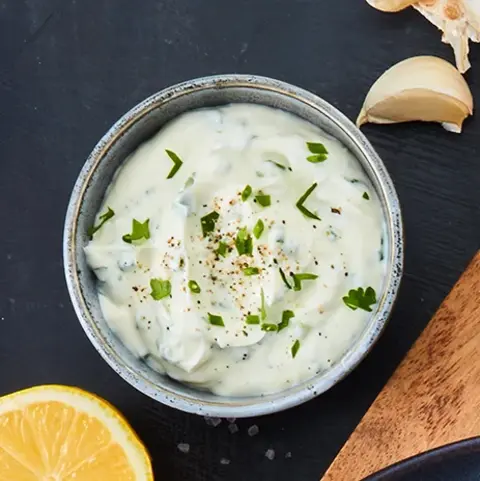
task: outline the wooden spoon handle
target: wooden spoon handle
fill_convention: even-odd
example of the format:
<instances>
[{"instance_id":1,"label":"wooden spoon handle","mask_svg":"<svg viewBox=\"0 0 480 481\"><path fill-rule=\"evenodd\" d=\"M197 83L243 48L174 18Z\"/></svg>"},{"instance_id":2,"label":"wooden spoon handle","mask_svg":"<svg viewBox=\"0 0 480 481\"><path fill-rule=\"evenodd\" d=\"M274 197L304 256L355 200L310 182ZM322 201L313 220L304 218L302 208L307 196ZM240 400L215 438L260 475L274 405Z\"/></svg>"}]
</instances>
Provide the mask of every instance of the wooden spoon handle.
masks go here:
<instances>
[{"instance_id":1,"label":"wooden spoon handle","mask_svg":"<svg viewBox=\"0 0 480 481\"><path fill-rule=\"evenodd\" d=\"M322 481L358 481L369 475L394 463L433 448L469 437L480 435L480 251L469 266L379 395L337 456Z\"/></svg>"}]
</instances>

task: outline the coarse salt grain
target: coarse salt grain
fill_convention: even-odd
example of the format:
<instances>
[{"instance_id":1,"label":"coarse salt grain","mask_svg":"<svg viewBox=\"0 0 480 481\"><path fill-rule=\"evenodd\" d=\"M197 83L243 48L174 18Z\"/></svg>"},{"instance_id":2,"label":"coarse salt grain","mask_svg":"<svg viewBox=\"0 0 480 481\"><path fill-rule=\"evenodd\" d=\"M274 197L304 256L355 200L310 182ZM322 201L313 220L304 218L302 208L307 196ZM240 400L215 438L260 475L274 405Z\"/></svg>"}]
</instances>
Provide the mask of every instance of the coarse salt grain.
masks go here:
<instances>
[{"instance_id":1,"label":"coarse salt grain","mask_svg":"<svg viewBox=\"0 0 480 481\"><path fill-rule=\"evenodd\" d=\"M222 419L217 417L213 417L205 416L204 418L207 425L211 426L216 427L222 422Z\"/></svg>"},{"instance_id":2,"label":"coarse salt grain","mask_svg":"<svg viewBox=\"0 0 480 481\"><path fill-rule=\"evenodd\" d=\"M220 464L224 465L228 465L230 464L230 460L226 458L221 458L220 460Z\"/></svg>"},{"instance_id":3,"label":"coarse salt grain","mask_svg":"<svg viewBox=\"0 0 480 481\"><path fill-rule=\"evenodd\" d=\"M239 430L238 426L235 424L233 423L228 425L228 429L231 434L234 434L238 432Z\"/></svg>"},{"instance_id":4,"label":"coarse salt grain","mask_svg":"<svg viewBox=\"0 0 480 481\"><path fill-rule=\"evenodd\" d=\"M258 434L259 433L259 429L257 425L253 425L248 428L248 435L250 436L254 436Z\"/></svg>"},{"instance_id":5,"label":"coarse salt grain","mask_svg":"<svg viewBox=\"0 0 480 481\"><path fill-rule=\"evenodd\" d=\"M273 460L275 457L275 451L272 449L268 449L265 453L265 458L266 456L269 460Z\"/></svg>"},{"instance_id":6,"label":"coarse salt grain","mask_svg":"<svg viewBox=\"0 0 480 481\"><path fill-rule=\"evenodd\" d=\"M285 455L286 460L287 459L292 458L292 454L291 452L287 452Z\"/></svg>"},{"instance_id":7,"label":"coarse salt grain","mask_svg":"<svg viewBox=\"0 0 480 481\"><path fill-rule=\"evenodd\" d=\"M177 446L178 450L181 452L186 454L187 453L190 451L190 445L186 443L179 443Z\"/></svg>"}]
</instances>

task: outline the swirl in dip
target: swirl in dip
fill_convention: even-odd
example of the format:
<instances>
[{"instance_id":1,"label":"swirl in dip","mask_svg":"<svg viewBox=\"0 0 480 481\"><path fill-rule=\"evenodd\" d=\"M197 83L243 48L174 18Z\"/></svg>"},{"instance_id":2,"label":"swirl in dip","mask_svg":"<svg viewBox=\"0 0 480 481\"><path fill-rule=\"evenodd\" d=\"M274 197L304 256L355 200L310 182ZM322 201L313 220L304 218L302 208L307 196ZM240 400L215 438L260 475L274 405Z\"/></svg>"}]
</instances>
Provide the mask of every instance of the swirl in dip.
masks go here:
<instances>
[{"instance_id":1,"label":"swirl in dip","mask_svg":"<svg viewBox=\"0 0 480 481\"><path fill-rule=\"evenodd\" d=\"M144 359L153 368L176 379L225 396L259 395L281 391L316 375L338 362L362 333L368 323L384 281L383 240L384 223L381 205L366 175L348 150L315 126L295 116L274 108L245 104L193 111L182 115L141 146L126 161L112 180L85 251L88 262L98 278L99 303L109 326L133 354Z\"/></svg>"}]
</instances>

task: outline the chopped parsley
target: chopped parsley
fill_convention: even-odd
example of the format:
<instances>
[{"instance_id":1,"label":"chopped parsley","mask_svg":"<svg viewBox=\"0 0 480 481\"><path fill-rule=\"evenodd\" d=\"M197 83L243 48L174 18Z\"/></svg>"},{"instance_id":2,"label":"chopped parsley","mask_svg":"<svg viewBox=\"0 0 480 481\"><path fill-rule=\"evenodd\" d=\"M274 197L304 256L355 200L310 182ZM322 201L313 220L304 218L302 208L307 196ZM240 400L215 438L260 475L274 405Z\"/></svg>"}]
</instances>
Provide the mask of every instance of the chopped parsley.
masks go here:
<instances>
[{"instance_id":1,"label":"chopped parsley","mask_svg":"<svg viewBox=\"0 0 480 481\"><path fill-rule=\"evenodd\" d=\"M243 273L247 276L259 275L260 271L258 267L248 267L243 269Z\"/></svg>"},{"instance_id":2,"label":"chopped parsley","mask_svg":"<svg viewBox=\"0 0 480 481\"><path fill-rule=\"evenodd\" d=\"M132 243L132 241L136 241L142 239L150 239L149 223L149 219L142 223L133 218L132 224L132 234L126 234L122 237L123 241L128 243Z\"/></svg>"},{"instance_id":3,"label":"chopped parsley","mask_svg":"<svg viewBox=\"0 0 480 481\"><path fill-rule=\"evenodd\" d=\"M270 332L275 332L278 330L278 326L275 324L264 323L260 326L263 331Z\"/></svg>"},{"instance_id":4,"label":"chopped parsley","mask_svg":"<svg viewBox=\"0 0 480 481\"><path fill-rule=\"evenodd\" d=\"M288 327L290 319L294 317L295 317L295 315L293 311L289 310L285 310L282 314L282 319L280 323L279 323L277 327L278 327L277 331L279 332L285 328Z\"/></svg>"},{"instance_id":5,"label":"chopped parsley","mask_svg":"<svg viewBox=\"0 0 480 481\"><path fill-rule=\"evenodd\" d=\"M267 162L271 163L277 167L283 170L286 170L287 168L286 166L280 163L273 160L268 159Z\"/></svg>"},{"instance_id":6,"label":"chopped parsley","mask_svg":"<svg viewBox=\"0 0 480 481\"><path fill-rule=\"evenodd\" d=\"M319 184L315 183L297 200L296 207L307 217L318 220L321 220L317 215L309 210L303 205L304 203L313 191L317 186Z\"/></svg>"},{"instance_id":7,"label":"chopped parsley","mask_svg":"<svg viewBox=\"0 0 480 481\"><path fill-rule=\"evenodd\" d=\"M220 240L218 248L216 249L215 253L223 257L226 257L228 250L228 245L225 243L221 241Z\"/></svg>"},{"instance_id":8,"label":"chopped parsley","mask_svg":"<svg viewBox=\"0 0 480 481\"><path fill-rule=\"evenodd\" d=\"M246 318L245 323L251 325L255 325L260 324L260 316L256 315L247 315Z\"/></svg>"},{"instance_id":9,"label":"chopped parsley","mask_svg":"<svg viewBox=\"0 0 480 481\"><path fill-rule=\"evenodd\" d=\"M263 207L267 207L271 205L271 197L270 195L266 195L262 193L260 193L255 196L255 200Z\"/></svg>"},{"instance_id":10,"label":"chopped parsley","mask_svg":"<svg viewBox=\"0 0 480 481\"><path fill-rule=\"evenodd\" d=\"M297 338L291 348L292 359L293 358L295 358L297 354L300 347L300 342Z\"/></svg>"},{"instance_id":11,"label":"chopped parsley","mask_svg":"<svg viewBox=\"0 0 480 481\"><path fill-rule=\"evenodd\" d=\"M96 226L94 225L89 228L87 232L88 236L92 239L94 234L110 219L116 214L114 212L109 206L107 212L106 212L99 217L100 223Z\"/></svg>"},{"instance_id":12,"label":"chopped parsley","mask_svg":"<svg viewBox=\"0 0 480 481\"><path fill-rule=\"evenodd\" d=\"M197 294L201 293L201 289L198 283L194 280L190 280L188 283L188 286L191 292Z\"/></svg>"},{"instance_id":13,"label":"chopped parsley","mask_svg":"<svg viewBox=\"0 0 480 481\"><path fill-rule=\"evenodd\" d=\"M372 311L371 306L376 303L376 295L375 291L372 287L368 287L364 290L361 286L357 289L353 289L348 292L348 295L342 298L347 307L351 308L352 310L361 309L370 312Z\"/></svg>"},{"instance_id":14,"label":"chopped parsley","mask_svg":"<svg viewBox=\"0 0 480 481\"><path fill-rule=\"evenodd\" d=\"M244 202L249 198L252 193L252 187L249 185L247 185L244 189L241 194L242 201L244 201Z\"/></svg>"},{"instance_id":15,"label":"chopped parsley","mask_svg":"<svg viewBox=\"0 0 480 481\"><path fill-rule=\"evenodd\" d=\"M163 280L158 278L154 278L150 280L150 286L152 290L150 294L153 299L158 301L170 295L171 293L171 284L169 280Z\"/></svg>"},{"instance_id":16,"label":"chopped parsley","mask_svg":"<svg viewBox=\"0 0 480 481\"><path fill-rule=\"evenodd\" d=\"M370 198L368 193L366 192L364 192L362 196L364 199L369 200Z\"/></svg>"},{"instance_id":17,"label":"chopped parsley","mask_svg":"<svg viewBox=\"0 0 480 481\"><path fill-rule=\"evenodd\" d=\"M208 314L208 319L210 324L215 326L224 327L225 327L225 325L222 316L216 315L210 313L206 313Z\"/></svg>"},{"instance_id":18,"label":"chopped parsley","mask_svg":"<svg viewBox=\"0 0 480 481\"><path fill-rule=\"evenodd\" d=\"M282 279L284 283L288 289L292 289L292 288L288 281L284 272L281 268L279 268L279 272Z\"/></svg>"},{"instance_id":19,"label":"chopped parsley","mask_svg":"<svg viewBox=\"0 0 480 481\"><path fill-rule=\"evenodd\" d=\"M262 287L261 292L261 310L260 308L261 318L263 320L265 320L267 316L265 304L265 300L264 291Z\"/></svg>"},{"instance_id":20,"label":"chopped parsley","mask_svg":"<svg viewBox=\"0 0 480 481\"><path fill-rule=\"evenodd\" d=\"M264 230L264 224L262 220L260 218L256 223L253 229L253 233L256 238L259 239L261 236Z\"/></svg>"},{"instance_id":21,"label":"chopped parsley","mask_svg":"<svg viewBox=\"0 0 480 481\"><path fill-rule=\"evenodd\" d=\"M312 163L317 163L322 162L326 160L328 156L328 152L325 146L321 143L307 142L307 148L313 155L307 157L307 160Z\"/></svg>"},{"instance_id":22,"label":"chopped parsley","mask_svg":"<svg viewBox=\"0 0 480 481\"><path fill-rule=\"evenodd\" d=\"M201 223L202 231L204 238L209 233L214 231L216 222L219 218L219 214L214 211L210 213L201 218Z\"/></svg>"},{"instance_id":23,"label":"chopped parsley","mask_svg":"<svg viewBox=\"0 0 480 481\"><path fill-rule=\"evenodd\" d=\"M298 291L302 289L301 281L310 280L314 280L318 278L318 275L313 274L309 273L301 273L299 274L291 274L294 284L293 290Z\"/></svg>"},{"instance_id":24,"label":"chopped parsley","mask_svg":"<svg viewBox=\"0 0 480 481\"><path fill-rule=\"evenodd\" d=\"M171 179L178 171L182 165L183 163L182 161L177 154L170 150L166 149L165 151L172 161L173 161L174 165L169 173L167 177L167 179Z\"/></svg>"},{"instance_id":25,"label":"chopped parsley","mask_svg":"<svg viewBox=\"0 0 480 481\"><path fill-rule=\"evenodd\" d=\"M253 244L251 236L247 231L247 227L242 227L239 231L235 240L235 244L239 255L252 255L253 251Z\"/></svg>"}]
</instances>

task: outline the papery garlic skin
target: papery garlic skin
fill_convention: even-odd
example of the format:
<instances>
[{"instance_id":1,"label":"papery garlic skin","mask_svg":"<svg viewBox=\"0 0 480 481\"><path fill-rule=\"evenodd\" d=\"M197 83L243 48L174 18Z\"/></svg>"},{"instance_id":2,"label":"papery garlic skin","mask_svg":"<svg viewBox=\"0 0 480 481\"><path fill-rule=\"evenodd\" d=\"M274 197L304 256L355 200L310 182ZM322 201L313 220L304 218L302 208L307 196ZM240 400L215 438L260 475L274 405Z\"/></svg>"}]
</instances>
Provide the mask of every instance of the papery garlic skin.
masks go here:
<instances>
[{"instance_id":1,"label":"papery garlic skin","mask_svg":"<svg viewBox=\"0 0 480 481\"><path fill-rule=\"evenodd\" d=\"M465 73L469 69L471 65L468 58L469 50L469 39L475 42L480 42L480 0L436 0L432 1L423 1L415 4L412 6L443 32L442 41L451 45L454 51L457 68L461 73Z\"/></svg>"},{"instance_id":2,"label":"papery garlic skin","mask_svg":"<svg viewBox=\"0 0 480 481\"><path fill-rule=\"evenodd\" d=\"M425 0L417 2L410 0L366 0L372 7L385 12L396 12L412 6L433 24L443 32L442 41L451 45L454 51L457 68L461 73L465 73L469 69L471 65L468 58L469 50L469 40L476 42L480 42L480 0Z\"/></svg>"}]
</instances>

